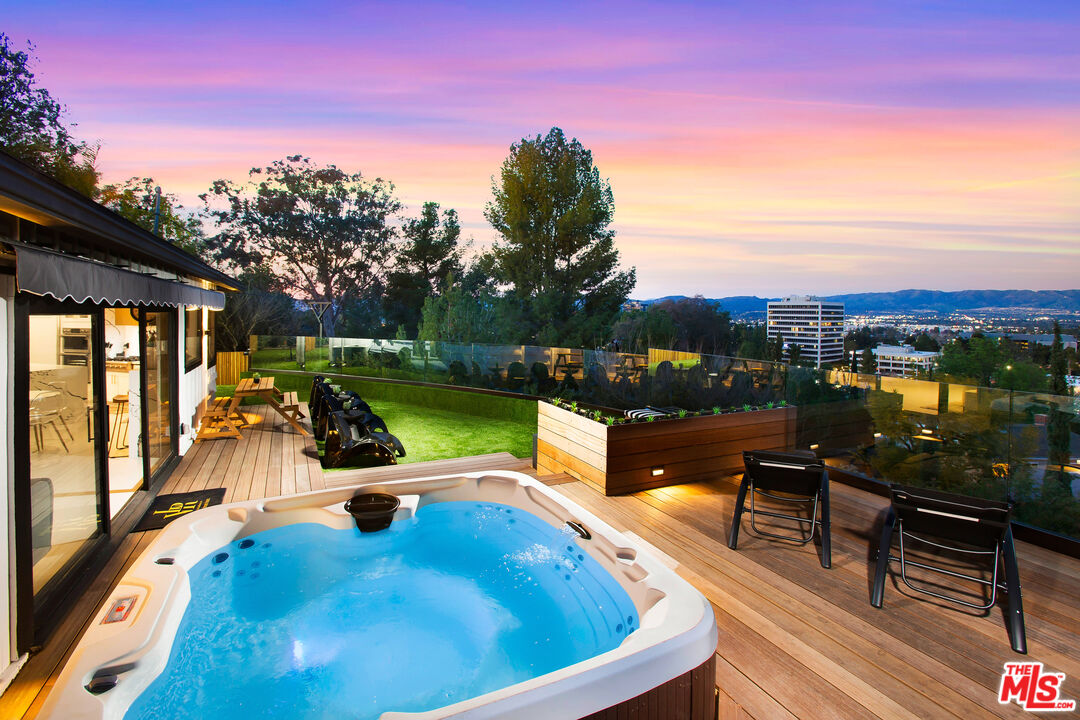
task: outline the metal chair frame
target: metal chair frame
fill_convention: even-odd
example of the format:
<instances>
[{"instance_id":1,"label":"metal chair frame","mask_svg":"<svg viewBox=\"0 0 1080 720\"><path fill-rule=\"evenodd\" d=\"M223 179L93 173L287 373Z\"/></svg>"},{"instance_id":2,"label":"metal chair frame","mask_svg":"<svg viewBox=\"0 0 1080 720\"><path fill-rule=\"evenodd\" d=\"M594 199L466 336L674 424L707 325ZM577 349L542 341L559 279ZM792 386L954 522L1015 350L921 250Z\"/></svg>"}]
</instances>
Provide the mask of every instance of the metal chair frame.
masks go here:
<instances>
[{"instance_id":1,"label":"metal chair frame","mask_svg":"<svg viewBox=\"0 0 1080 720\"><path fill-rule=\"evenodd\" d=\"M762 467L766 467L806 471L818 466L821 472L820 484L813 494L805 498L777 495L775 491L762 490L755 486L749 463L738 491L728 544L729 548L736 549L747 492L750 496L750 525L755 534L801 545L811 542L819 532L822 543L820 563L826 569L831 568L830 515L827 471L819 460L808 455L803 463L793 456L790 463L781 458L755 460ZM759 494L776 501L799 504L812 503L810 517L806 518L783 513L756 509L755 497ZM809 534L787 535L760 529L755 521L757 515L788 520L810 526ZM752 451L745 451L744 462L748 462L756 454Z\"/></svg>"},{"instance_id":2,"label":"metal chair frame","mask_svg":"<svg viewBox=\"0 0 1080 720\"><path fill-rule=\"evenodd\" d=\"M1011 506L1002 504L995 506L984 501L930 490L892 485L893 504L888 510L882 530L870 603L876 608L882 608L887 573L890 563L899 561L903 583L913 591L981 611L989 611L997 602L999 589L1005 589L1008 597L1006 624L1012 649L1017 653L1026 654L1027 650L1021 588L1011 525ZM914 502L916 512L942 516L944 522L949 519L980 523L979 511L1005 512L1003 530L993 549L973 549L990 544L964 547L932 540L904 529L902 517L897 513L897 499L902 497L910 512L913 497L923 499L932 507L920 507ZM994 556L991 580L908 559L905 549L905 538L945 550L969 555ZM984 604L972 602L964 598L920 587L907 577L908 565L990 587L990 600ZM900 557L893 555L891 551L893 533L899 533ZM943 537L956 536L955 527L942 532ZM935 504L951 506L947 511L932 508ZM967 505L971 514L964 514L964 502L971 500ZM1005 583L999 581L1003 567Z\"/></svg>"},{"instance_id":3,"label":"metal chair frame","mask_svg":"<svg viewBox=\"0 0 1080 720\"><path fill-rule=\"evenodd\" d=\"M903 527L903 521L899 519L898 523L900 556L889 555L889 562L897 561L900 563L901 577L904 583L914 591L979 610L987 610L995 605L999 585L998 578L1000 559L1000 545L993 550L971 550L934 542L905 531ZM975 555L994 555L994 562L992 576L990 580L906 559L904 541L905 537L946 550ZM908 565L949 576L991 586L990 602L984 604L973 603L958 596L953 596L918 587L907 577L906 569Z\"/></svg>"},{"instance_id":4,"label":"metal chair frame","mask_svg":"<svg viewBox=\"0 0 1080 720\"><path fill-rule=\"evenodd\" d=\"M750 501L750 525L756 534L801 544L807 544L813 540L819 524L818 519L818 508L820 492L811 498L801 498L783 497L755 488L752 479L749 487ZM811 525L809 536L804 538L799 536L779 534L759 529L755 521L756 515L760 515L788 520ZM813 503L810 519L765 510L757 511L755 505L755 496L758 494L776 501L792 503Z\"/></svg>"}]
</instances>

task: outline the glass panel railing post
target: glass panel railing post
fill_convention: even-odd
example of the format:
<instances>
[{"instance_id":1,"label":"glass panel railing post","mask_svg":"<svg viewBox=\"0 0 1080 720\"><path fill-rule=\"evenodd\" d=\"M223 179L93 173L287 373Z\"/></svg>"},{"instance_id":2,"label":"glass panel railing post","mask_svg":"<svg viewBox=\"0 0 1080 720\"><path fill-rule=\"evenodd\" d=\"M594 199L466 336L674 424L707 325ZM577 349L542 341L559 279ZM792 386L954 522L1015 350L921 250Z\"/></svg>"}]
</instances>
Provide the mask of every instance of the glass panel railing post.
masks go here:
<instances>
[{"instance_id":1,"label":"glass panel railing post","mask_svg":"<svg viewBox=\"0 0 1080 720\"><path fill-rule=\"evenodd\" d=\"M1010 387L1008 397L1009 404L1006 428L1007 437L1006 466L1007 470L1005 479L1006 483L1006 498L1012 498L1012 489L1013 473L1012 444L1014 420L1014 392Z\"/></svg>"}]
</instances>

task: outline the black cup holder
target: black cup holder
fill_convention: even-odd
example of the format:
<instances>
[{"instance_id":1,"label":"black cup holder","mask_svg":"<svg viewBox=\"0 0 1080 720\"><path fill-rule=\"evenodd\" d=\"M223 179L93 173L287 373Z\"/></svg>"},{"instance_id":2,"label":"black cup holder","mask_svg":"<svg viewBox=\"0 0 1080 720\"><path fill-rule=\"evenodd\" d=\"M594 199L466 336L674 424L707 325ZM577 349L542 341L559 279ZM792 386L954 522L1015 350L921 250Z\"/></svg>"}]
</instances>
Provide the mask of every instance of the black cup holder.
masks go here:
<instances>
[{"instance_id":1,"label":"black cup holder","mask_svg":"<svg viewBox=\"0 0 1080 720\"><path fill-rule=\"evenodd\" d=\"M393 495L382 493L368 493L355 496L345 503L344 508L353 518L358 529L362 532L374 532L388 528L393 520L394 515L400 506L400 499Z\"/></svg>"}]
</instances>

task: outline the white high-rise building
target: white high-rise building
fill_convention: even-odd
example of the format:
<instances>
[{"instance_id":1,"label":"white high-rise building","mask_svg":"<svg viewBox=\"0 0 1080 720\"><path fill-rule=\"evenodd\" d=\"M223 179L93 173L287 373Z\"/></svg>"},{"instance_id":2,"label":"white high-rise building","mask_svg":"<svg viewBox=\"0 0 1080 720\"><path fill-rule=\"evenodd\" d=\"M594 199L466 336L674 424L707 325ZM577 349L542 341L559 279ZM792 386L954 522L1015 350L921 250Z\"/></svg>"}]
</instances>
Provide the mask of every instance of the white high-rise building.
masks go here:
<instances>
[{"instance_id":1,"label":"white high-rise building","mask_svg":"<svg viewBox=\"0 0 1080 720\"><path fill-rule=\"evenodd\" d=\"M781 336L787 348L785 355L790 358L790 347L799 346L799 356L803 362L813 362L817 368L826 363L842 361L844 336L844 304L822 300L811 296L788 296L779 301L768 302L768 320L767 331L769 340L774 341Z\"/></svg>"}]
</instances>

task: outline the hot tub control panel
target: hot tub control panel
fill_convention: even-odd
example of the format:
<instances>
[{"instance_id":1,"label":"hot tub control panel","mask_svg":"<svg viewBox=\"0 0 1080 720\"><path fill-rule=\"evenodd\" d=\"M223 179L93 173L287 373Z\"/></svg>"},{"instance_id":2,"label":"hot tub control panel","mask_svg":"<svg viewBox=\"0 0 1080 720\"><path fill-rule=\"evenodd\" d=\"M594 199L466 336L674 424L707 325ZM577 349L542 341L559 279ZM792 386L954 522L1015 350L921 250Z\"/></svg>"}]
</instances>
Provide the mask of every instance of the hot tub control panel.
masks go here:
<instances>
[{"instance_id":1,"label":"hot tub control panel","mask_svg":"<svg viewBox=\"0 0 1080 720\"><path fill-rule=\"evenodd\" d=\"M135 605L137 598L136 596L130 596L115 600L103 619L101 624L107 624L111 623L122 622L127 619Z\"/></svg>"}]
</instances>

